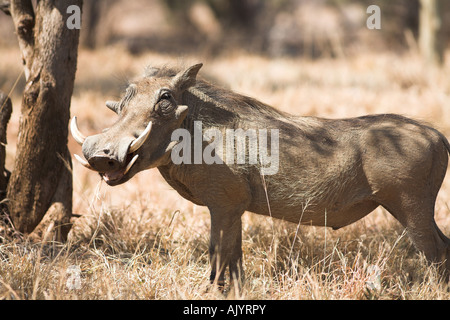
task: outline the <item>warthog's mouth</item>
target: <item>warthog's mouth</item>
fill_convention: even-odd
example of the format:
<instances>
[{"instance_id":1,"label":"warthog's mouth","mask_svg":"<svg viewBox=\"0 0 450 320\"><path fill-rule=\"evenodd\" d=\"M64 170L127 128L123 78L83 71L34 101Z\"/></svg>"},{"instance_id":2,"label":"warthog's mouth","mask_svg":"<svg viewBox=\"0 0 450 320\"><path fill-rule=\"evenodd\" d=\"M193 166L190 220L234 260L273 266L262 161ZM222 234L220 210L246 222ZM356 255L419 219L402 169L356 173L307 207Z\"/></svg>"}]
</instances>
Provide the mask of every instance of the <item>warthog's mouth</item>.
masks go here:
<instances>
[{"instance_id":1,"label":"warthog's mouth","mask_svg":"<svg viewBox=\"0 0 450 320\"><path fill-rule=\"evenodd\" d=\"M117 170L108 172L100 172L100 175L102 178L108 185L112 186L120 184L128 180L126 176L127 174L135 163L139 156L138 154L133 154L131 153L126 156L125 166Z\"/></svg>"},{"instance_id":2,"label":"warthog's mouth","mask_svg":"<svg viewBox=\"0 0 450 320\"><path fill-rule=\"evenodd\" d=\"M133 176L129 174L130 170L137 161L139 156L138 152L140 147L144 144L150 133L152 125L152 122L149 122L145 130L141 133L139 137L132 141L128 149L127 155L124 164L118 169L110 171L101 171L97 170L87 161L74 153L74 156L82 165L91 170L99 172L99 173L102 178L108 185L113 186L126 182L126 181ZM71 124L71 131L72 135L77 142L82 145L87 138L79 132L76 121L76 117L73 117Z\"/></svg>"}]
</instances>

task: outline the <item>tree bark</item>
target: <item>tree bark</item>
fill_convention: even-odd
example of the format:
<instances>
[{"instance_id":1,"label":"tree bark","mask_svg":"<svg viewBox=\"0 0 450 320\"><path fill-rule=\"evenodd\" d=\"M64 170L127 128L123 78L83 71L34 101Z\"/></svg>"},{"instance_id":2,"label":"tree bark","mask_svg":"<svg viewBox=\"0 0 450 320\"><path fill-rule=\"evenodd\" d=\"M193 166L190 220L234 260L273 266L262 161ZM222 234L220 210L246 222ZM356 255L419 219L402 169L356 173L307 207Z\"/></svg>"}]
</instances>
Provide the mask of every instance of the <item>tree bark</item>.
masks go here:
<instances>
[{"instance_id":1,"label":"tree bark","mask_svg":"<svg viewBox=\"0 0 450 320\"><path fill-rule=\"evenodd\" d=\"M72 210L72 167L70 154L67 146L71 96L73 91L77 59L77 52L79 37L79 29L69 29L66 25L68 5L82 6L82 0L39 0L33 9L32 0L11 0L10 10L17 34L25 71L26 82L22 102L18 142L14 168L9 181L7 193L9 213L16 230L29 235L43 219L47 212L61 221L54 221L58 240L64 240L70 228L69 222ZM56 208L59 212L55 213Z\"/></svg>"},{"instance_id":2,"label":"tree bark","mask_svg":"<svg viewBox=\"0 0 450 320\"><path fill-rule=\"evenodd\" d=\"M433 65L439 65L443 63L443 54L444 48L442 42L441 26L442 22L441 11L442 5L439 0L420 0L419 25L419 43L420 51L426 63Z\"/></svg>"},{"instance_id":3,"label":"tree bark","mask_svg":"<svg viewBox=\"0 0 450 320\"><path fill-rule=\"evenodd\" d=\"M10 98L4 93L0 92L0 201L3 201L6 196L6 192L10 173L6 170L5 165L6 151L5 147L7 143L7 125L10 119L12 111L12 104ZM3 212L3 202L0 206L0 217Z\"/></svg>"}]
</instances>

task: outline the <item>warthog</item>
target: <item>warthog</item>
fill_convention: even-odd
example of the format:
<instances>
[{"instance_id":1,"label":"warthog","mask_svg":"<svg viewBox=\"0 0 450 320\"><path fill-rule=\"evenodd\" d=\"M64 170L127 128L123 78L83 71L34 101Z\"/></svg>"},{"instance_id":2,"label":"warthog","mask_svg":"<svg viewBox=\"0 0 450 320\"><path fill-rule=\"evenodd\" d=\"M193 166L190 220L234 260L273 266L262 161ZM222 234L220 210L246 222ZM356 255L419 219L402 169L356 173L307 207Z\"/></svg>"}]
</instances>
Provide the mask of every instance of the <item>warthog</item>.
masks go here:
<instances>
[{"instance_id":1,"label":"warthog","mask_svg":"<svg viewBox=\"0 0 450 320\"><path fill-rule=\"evenodd\" d=\"M71 131L76 141L81 144L84 157L75 156L86 167L98 172L108 185L114 186L126 182L140 171L156 167L171 187L178 191L180 195L198 205L209 207L211 219L211 233L210 242L211 280L223 285L225 272L228 265L232 279L242 280L241 215L247 211L306 225L325 226L337 229L348 225L362 218L381 205L393 215L406 229L415 246L424 253L430 262L444 262L446 269L450 269L450 241L439 229L434 219L435 201L446 172L450 147L446 138L438 131L426 125L399 115L392 114L372 115L355 118L331 120L314 117L299 117L284 113L256 100L216 86L196 77L202 63L184 69L165 67L148 69L145 75L130 85L121 101L105 103L119 116L117 122L100 134L84 137L77 128L76 118L72 118ZM187 161L174 164L173 155L184 156L182 152L196 153L196 121L201 124L204 132L211 127L226 135L228 129L278 130L278 140L267 138L268 149L278 157L278 172L263 174L261 161L255 163L232 161L208 163ZM178 141L172 139L173 133L180 128L191 134ZM202 152L217 139L203 138L200 147ZM253 151L247 149L245 154L247 161Z\"/></svg>"}]
</instances>

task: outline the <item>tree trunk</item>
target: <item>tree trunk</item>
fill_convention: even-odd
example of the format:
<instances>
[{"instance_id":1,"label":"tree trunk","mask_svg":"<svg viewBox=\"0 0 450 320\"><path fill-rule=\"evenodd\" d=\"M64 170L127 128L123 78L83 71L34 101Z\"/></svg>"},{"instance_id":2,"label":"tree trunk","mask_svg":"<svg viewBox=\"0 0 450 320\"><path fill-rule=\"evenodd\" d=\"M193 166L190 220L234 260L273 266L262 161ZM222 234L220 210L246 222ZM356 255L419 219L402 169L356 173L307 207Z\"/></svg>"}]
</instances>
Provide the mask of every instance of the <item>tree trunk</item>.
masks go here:
<instances>
[{"instance_id":1,"label":"tree trunk","mask_svg":"<svg viewBox=\"0 0 450 320\"><path fill-rule=\"evenodd\" d=\"M442 41L441 26L442 23L441 12L442 5L439 0L420 0L419 27L419 45L421 53L426 63L433 65L439 65L443 63L443 53L444 49Z\"/></svg>"},{"instance_id":2,"label":"tree trunk","mask_svg":"<svg viewBox=\"0 0 450 320\"><path fill-rule=\"evenodd\" d=\"M6 152L5 148L7 141L7 133L6 128L11 116L12 110L12 105L11 101L7 95L1 92L0 93L0 202L3 201L6 196L6 192L10 173L6 170L5 165ZM3 212L3 202L0 205L0 217Z\"/></svg>"},{"instance_id":3,"label":"tree trunk","mask_svg":"<svg viewBox=\"0 0 450 320\"><path fill-rule=\"evenodd\" d=\"M65 25L68 17L67 7L73 5L82 6L82 0L39 0L34 9L31 0L12 0L10 10L15 26L23 59L26 81L22 102L18 142L14 168L9 181L7 193L9 213L16 230L28 234L34 231L38 235L42 234L43 225L38 226L43 220L47 212L53 218L58 240L64 240L70 228L69 221L72 211L72 167L70 154L67 146L68 136L68 125L70 113L70 102L73 89L77 60L77 52L79 37L79 29L70 29Z\"/></svg>"}]
</instances>

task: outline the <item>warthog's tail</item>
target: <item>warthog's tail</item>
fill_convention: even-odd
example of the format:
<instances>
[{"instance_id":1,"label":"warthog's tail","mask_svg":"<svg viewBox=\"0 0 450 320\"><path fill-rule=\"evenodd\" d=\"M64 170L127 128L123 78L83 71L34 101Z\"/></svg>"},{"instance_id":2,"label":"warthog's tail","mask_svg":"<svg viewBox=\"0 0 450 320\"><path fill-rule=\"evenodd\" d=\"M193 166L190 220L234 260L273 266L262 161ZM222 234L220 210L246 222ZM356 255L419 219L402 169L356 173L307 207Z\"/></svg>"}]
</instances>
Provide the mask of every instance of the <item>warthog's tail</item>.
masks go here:
<instances>
[{"instance_id":1,"label":"warthog's tail","mask_svg":"<svg viewBox=\"0 0 450 320\"><path fill-rule=\"evenodd\" d=\"M446 137L445 135L440 132L436 130L441 138L447 150L450 156L450 143Z\"/></svg>"}]
</instances>

